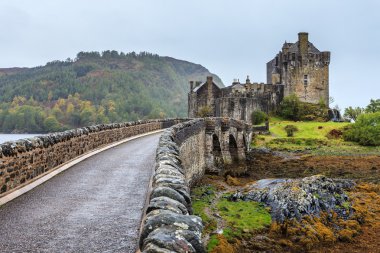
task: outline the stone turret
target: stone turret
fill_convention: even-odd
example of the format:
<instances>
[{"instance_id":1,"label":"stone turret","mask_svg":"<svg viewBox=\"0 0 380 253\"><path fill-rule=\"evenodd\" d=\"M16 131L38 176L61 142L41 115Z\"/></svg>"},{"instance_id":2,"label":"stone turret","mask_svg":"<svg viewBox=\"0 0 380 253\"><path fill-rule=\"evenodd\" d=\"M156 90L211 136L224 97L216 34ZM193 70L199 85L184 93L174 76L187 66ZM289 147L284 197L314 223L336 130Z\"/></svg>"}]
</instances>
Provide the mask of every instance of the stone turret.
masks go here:
<instances>
[{"instance_id":1,"label":"stone turret","mask_svg":"<svg viewBox=\"0 0 380 253\"><path fill-rule=\"evenodd\" d=\"M267 82L271 84L280 84L284 85L284 97L293 94L297 95L301 101L318 104L322 99L327 105L329 98L329 74L330 52L326 51L322 52L317 49L309 40L309 36L307 32L300 32L298 35L298 41L294 43L285 42L282 47L282 50L272 60L267 63Z\"/></svg>"}]
</instances>

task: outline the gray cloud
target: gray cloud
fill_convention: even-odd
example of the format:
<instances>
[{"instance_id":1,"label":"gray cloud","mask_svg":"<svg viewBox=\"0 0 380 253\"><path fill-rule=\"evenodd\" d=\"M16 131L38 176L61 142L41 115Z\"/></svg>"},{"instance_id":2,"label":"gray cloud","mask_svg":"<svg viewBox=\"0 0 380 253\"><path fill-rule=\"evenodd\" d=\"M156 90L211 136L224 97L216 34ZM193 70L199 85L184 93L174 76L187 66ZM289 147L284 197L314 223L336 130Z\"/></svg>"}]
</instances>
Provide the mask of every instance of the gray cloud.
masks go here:
<instances>
[{"instance_id":1,"label":"gray cloud","mask_svg":"<svg viewBox=\"0 0 380 253\"><path fill-rule=\"evenodd\" d=\"M195 0L189 1L167 0L141 0L137 1L117 0L1 0L0 5L0 67L29 66L42 65L51 60L63 60L69 57L74 58L77 52L112 49L126 52L133 51L147 51L199 63L205 66L220 76L227 85L235 78L244 79L248 73L254 81L265 82L265 65L280 49L285 40L295 42L299 31L308 31L310 40L321 50L328 50L332 52L332 59L330 67L330 92L340 107L352 106L365 106L371 98L380 98L380 88L374 75L379 68L380 22L376 14L380 6L380 1L298 0L281 1L275 0L258 1L240 0L231 1L223 0Z\"/></svg>"}]
</instances>

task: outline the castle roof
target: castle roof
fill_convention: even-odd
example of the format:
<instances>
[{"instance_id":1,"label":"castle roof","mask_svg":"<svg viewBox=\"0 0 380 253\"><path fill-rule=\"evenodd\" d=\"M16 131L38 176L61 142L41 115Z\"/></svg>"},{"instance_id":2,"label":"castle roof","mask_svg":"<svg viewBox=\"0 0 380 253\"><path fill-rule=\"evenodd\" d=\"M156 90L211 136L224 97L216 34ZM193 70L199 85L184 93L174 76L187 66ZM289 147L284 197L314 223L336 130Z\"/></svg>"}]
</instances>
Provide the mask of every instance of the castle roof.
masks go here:
<instances>
[{"instance_id":1,"label":"castle roof","mask_svg":"<svg viewBox=\"0 0 380 253\"><path fill-rule=\"evenodd\" d=\"M193 87L193 92L198 92L196 91L201 90L199 89L208 83L206 82L203 83L199 85L194 88ZM219 89L220 89L213 81L212 84L218 88Z\"/></svg>"},{"instance_id":2,"label":"castle roof","mask_svg":"<svg viewBox=\"0 0 380 253\"><path fill-rule=\"evenodd\" d=\"M299 53L299 42L297 42L290 45L288 52L295 53ZM310 42L308 42L308 52L311 53L320 53L320 51ZM289 42L288 44L290 44Z\"/></svg>"},{"instance_id":3,"label":"castle roof","mask_svg":"<svg viewBox=\"0 0 380 253\"><path fill-rule=\"evenodd\" d=\"M193 92L197 92L201 87L207 83L208 82L205 82L197 86L193 89Z\"/></svg>"},{"instance_id":4,"label":"castle roof","mask_svg":"<svg viewBox=\"0 0 380 253\"><path fill-rule=\"evenodd\" d=\"M234 90L245 90L245 86L241 85L243 84L237 83L233 85L232 88Z\"/></svg>"}]
</instances>

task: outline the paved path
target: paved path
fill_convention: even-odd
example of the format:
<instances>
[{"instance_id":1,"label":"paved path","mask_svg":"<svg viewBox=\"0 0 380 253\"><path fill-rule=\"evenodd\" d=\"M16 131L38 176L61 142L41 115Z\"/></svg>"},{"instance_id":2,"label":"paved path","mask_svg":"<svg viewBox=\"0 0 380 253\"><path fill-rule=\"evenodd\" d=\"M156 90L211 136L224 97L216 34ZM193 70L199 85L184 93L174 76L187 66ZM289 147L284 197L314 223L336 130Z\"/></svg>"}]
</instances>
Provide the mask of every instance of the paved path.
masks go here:
<instances>
[{"instance_id":1,"label":"paved path","mask_svg":"<svg viewBox=\"0 0 380 253\"><path fill-rule=\"evenodd\" d=\"M137 243L141 215L154 162L154 155L160 133L136 139L98 154L76 165L22 196L0 207L0 252L135 252Z\"/></svg>"}]
</instances>

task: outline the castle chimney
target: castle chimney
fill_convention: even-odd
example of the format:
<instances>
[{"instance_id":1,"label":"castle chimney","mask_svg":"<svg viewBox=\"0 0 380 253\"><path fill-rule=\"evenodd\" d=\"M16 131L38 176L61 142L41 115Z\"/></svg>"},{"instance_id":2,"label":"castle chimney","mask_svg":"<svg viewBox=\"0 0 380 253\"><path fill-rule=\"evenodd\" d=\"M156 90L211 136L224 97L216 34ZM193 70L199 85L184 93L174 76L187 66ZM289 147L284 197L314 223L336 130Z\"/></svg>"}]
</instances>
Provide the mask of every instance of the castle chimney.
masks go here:
<instances>
[{"instance_id":1,"label":"castle chimney","mask_svg":"<svg viewBox=\"0 0 380 253\"><path fill-rule=\"evenodd\" d=\"M192 92L194 88L194 81L190 81L189 84L190 82L190 92Z\"/></svg>"},{"instance_id":2,"label":"castle chimney","mask_svg":"<svg viewBox=\"0 0 380 253\"><path fill-rule=\"evenodd\" d=\"M212 76L208 76L207 79L207 91L208 89L207 98L207 105L211 107L212 106L214 102L213 95L213 78Z\"/></svg>"},{"instance_id":3,"label":"castle chimney","mask_svg":"<svg viewBox=\"0 0 380 253\"><path fill-rule=\"evenodd\" d=\"M304 32L300 32L299 34L298 32L299 42L299 48L301 55L307 55L308 51L308 33Z\"/></svg>"}]
</instances>

